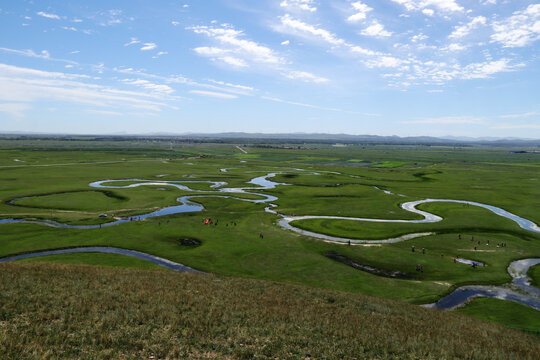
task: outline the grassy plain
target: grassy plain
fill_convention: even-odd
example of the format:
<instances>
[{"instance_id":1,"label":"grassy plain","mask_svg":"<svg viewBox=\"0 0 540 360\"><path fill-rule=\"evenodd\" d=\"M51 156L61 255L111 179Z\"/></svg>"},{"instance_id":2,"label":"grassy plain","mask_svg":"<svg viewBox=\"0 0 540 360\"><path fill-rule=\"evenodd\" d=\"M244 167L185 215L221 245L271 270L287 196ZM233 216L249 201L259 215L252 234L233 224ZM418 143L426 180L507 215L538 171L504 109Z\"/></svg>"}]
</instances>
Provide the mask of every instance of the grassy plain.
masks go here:
<instances>
[{"instance_id":1,"label":"grassy plain","mask_svg":"<svg viewBox=\"0 0 540 360\"><path fill-rule=\"evenodd\" d=\"M271 172L280 172L273 180L290 184L261 192L277 196L276 204L281 213L293 215L334 215L389 219L419 219L418 215L401 210L399 203L424 198L446 198L481 202L500 207L540 224L539 154L515 154L499 148L468 148L374 145L338 147L311 145L302 149L243 147L249 154L241 153L235 146L223 144L179 144L82 141L65 142L28 140L24 142L0 141L0 218L42 218L73 224L93 224L110 221L112 216L131 216L178 204L177 197L194 193L163 185L98 191L88 186L90 182L109 179L140 179L158 181L226 181L228 187L244 187L251 178ZM512 260L540 256L540 235L525 231L512 222L480 208L445 203L425 204L419 208L441 215L445 220L431 224L382 224L336 220L304 220L294 225L326 234L356 238L387 238L411 232L436 232L430 236L394 244L368 247L331 244L283 230L276 226L277 216L264 211L265 205L208 196L194 199L206 207L203 212L172 215L93 230L58 229L32 224L0 224L0 256L56 248L97 245L134 249L167 258L207 272L238 277L263 279L378 296L414 303L433 302L457 286L468 284L502 284L511 280L505 269ZM377 276L354 269L325 257L327 252L335 252L375 267L414 273L414 280L400 280ZM53 261L128 266L142 266L138 261L90 255L56 256ZM484 262L489 266L477 269L451 261L456 256ZM185 237L198 238L203 244L194 248L181 246L180 239ZM210 196L209 183L185 184ZM201 220L206 217L219 220L219 226L204 226ZM411 246L427 249L426 255L411 252ZM417 262L424 265L424 273L413 272ZM373 186L406 196L388 195ZM25 196L33 196L11 204L6 201ZM234 194L239 197L254 199L256 195ZM496 248L501 241L509 244L504 248ZM105 220L97 217L102 213L109 215Z\"/></svg>"},{"instance_id":2,"label":"grassy plain","mask_svg":"<svg viewBox=\"0 0 540 360\"><path fill-rule=\"evenodd\" d=\"M487 321L499 323L511 328L522 330L540 335L540 311L535 310L523 305L514 302L488 298L479 298L474 300L464 307L456 311L457 312Z\"/></svg>"},{"instance_id":3,"label":"grassy plain","mask_svg":"<svg viewBox=\"0 0 540 360\"><path fill-rule=\"evenodd\" d=\"M357 294L297 285L221 276L197 276L170 272L51 264L0 264L0 272L4 275L0 284L0 350L3 357L13 359L45 358L104 359L140 358L173 359L338 359L534 359L540 351L538 337L474 319L458 314L436 311L394 301Z\"/></svg>"}]
</instances>

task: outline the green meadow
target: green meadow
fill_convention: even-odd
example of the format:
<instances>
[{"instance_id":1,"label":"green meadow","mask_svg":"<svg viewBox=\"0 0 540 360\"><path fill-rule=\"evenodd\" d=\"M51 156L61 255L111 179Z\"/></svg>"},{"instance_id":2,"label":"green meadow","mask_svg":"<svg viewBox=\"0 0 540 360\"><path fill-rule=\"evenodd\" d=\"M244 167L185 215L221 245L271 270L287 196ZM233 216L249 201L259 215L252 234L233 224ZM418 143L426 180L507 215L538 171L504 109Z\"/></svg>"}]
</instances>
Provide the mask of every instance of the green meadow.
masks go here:
<instances>
[{"instance_id":1,"label":"green meadow","mask_svg":"<svg viewBox=\"0 0 540 360\"><path fill-rule=\"evenodd\" d=\"M20 218L46 219L73 225L86 225L110 222L115 217L131 217L178 204L177 198L187 195L202 195L191 200L204 206L204 211L163 216L97 229L56 228L35 224L0 224L0 257L42 250L86 246L110 246L136 250L159 256L215 275L267 280L374 296L416 304L434 302L463 284L503 284L511 281L506 269L511 260L540 257L540 234L524 230L514 222L477 207L446 203L421 204L418 208L441 216L443 221L429 224L381 223L326 219L298 220L293 225L313 232L355 239L384 239L417 232L428 232L432 235L396 243L371 246L352 246L329 243L282 229L276 224L280 217L265 211L266 203L255 203L214 196L227 195L245 199L262 199L254 194L217 194L206 181L227 182L226 188L257 186L247 184L252 178L276 171L273 181L289 184L266 190L252 191L276 196L277 212L288 215L326 215L386 219L422 219L419 215L403 210L400 203L427 198L469 200L496 206L540 224L540 154L516 154L500 148L376 145L353 145L342 147L312 144L302 148L269 148L243 145L244 154L232 144L166 144L155 142L43 141L0 140L0 219ZM152 269L156 267L143 261L111 254L70 254L24 260L30 262L48 262ZM515 311L515 306L476 300L461 310L466 315L498 322L508 327L532 329L507 315ZM398 270L412 276L406 280L373 275L328 258L327 253L337 253L363 264L390 271ZM182 181L196 193L161 184L128 188L95 189L88 184L100 180L125 180L110 185L124 186L147 180L155 182ZM487 264L477 269L453 261L457 256ZM182 238L194 238L202 243L198 246L182 246ZM538 266L532 268L531 275L538 287L540 271ZM501 317L486 318L485 312L493 307ZM218 219L218 225L204 225L204 218ZM423 264L423 273L414 271L417 264Z\"/></svg>"}]
</instances>

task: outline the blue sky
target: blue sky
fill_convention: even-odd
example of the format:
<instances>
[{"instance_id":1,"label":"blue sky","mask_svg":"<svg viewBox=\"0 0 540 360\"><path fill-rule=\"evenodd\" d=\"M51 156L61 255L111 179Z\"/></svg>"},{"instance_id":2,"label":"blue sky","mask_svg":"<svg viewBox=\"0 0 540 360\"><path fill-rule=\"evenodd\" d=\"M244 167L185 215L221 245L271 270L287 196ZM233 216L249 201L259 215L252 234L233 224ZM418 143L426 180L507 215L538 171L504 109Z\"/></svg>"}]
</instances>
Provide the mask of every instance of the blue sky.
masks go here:
<instances>
[{"instance_id":1,"label":"blue sky","mask_svg":"<svg viewBox=\"0 0 540 360\"><path fill-rule=\"evenodd\" d=\"M540 138L540 2L517 0L294 0L102 1L0 1L0 131L27 131L98 134L107 133L199 132L208 133L232 131L259 132L316 132L407 136L422 135L436 136L513 137Z\"/></svg>"}]
</instances>

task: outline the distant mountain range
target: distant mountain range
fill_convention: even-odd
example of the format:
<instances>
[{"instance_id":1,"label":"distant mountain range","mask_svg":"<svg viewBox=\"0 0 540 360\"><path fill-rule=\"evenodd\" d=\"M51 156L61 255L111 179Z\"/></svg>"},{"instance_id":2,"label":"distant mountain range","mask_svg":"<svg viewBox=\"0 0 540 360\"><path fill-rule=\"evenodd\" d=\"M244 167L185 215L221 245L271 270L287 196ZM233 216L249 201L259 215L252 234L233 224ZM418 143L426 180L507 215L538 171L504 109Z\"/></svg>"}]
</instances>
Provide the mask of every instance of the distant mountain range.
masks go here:
<instances>
[{"instance_id":1,"label":"distant mountain range","mask_svg":"<svg viewBox=\"0 0 540 360\"><path fill-rule=\"evenodd\" d=\"M510 137L506 138L496 137L482 137L478 138L470 137L445 136L441 137L419 136L406 137L390 136L311 133L246 133L242 132L208 133L178 133L160 132L141 134L132 134L122 133L89 135L69 134L52 134L32 132L7 132L0 132L0 136L43 138L57 137L100 138L130 139L143 138L157 138L161 140L169 139L183 140L192 139L207 142L218 139L222 142L285 142L296 143L300 142L313 143L319 142L328 143L365 143L398 144L446 145L475 145L540 147L540 139L520 138Z\"/></svg>"}]
</instances>

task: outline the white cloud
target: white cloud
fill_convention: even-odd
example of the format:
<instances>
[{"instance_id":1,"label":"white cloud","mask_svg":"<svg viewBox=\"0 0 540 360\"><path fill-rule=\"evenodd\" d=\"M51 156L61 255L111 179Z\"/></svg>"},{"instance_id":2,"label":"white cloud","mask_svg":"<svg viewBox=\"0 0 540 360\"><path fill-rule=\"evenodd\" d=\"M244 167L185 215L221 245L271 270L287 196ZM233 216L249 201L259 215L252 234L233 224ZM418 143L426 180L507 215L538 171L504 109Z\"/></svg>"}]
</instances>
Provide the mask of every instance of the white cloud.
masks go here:
<instances>
[{"instance_id":1,"label":"white cloud","mask_svg":"<svg viewBox=\"0 0 540 360\"><path fill-rule=\"evenodd\" d=\"M491 37L492 41L501 43L505 47L522 47L527 46L540 39L540 4L531 4L524 10L514 12L513 15L506 19L493 23L493 28L494 32Z\"/></svg>"},{"instance_id":2,"label":"white cloud","mask_svg":"<svg viewBox=\"0 0 540 360\"><path fill-rule=\"evenodd\" d=\"M56 15L57 14L48 13L40 11L36 13L37 15L50 19L60 20L60 16Z\"/></svg>"},{"instance_id":3,"label":"white cloud","mask_svg":"<svg viewBox=\"0 0 540 360\"><path fill-rule=\"evenodd\" d=\"M70 64L77 65L78 63L74 61L63 59L52 58L47 50L42 50L39 54L34 52L34 51L29 49L25 50L20 50L0 47L0 52L4 52L18 55L27 57L38 58L46 60L53 61L62 62Z\"/></svg>"},{"instance_id":4,"label":"white cloud","mask_svg":"<svg viewBox=\"0 0 540 360\"><path fill-rule=\"evenodd\" d=\"M410 124L426 124L447 125L470 124L484 124L486 119L482 117L462 116L448 116L446 117L427 118L416 120L404 121L401 123Z\"/></svg>"},{"instance_id":5,"label":"white cloud","mask_svg":"<svg viewBox=\"0 0 540 360\"><path fill-rule=\"evenodd\" d=\"M311 73L303 71L288 71L290 72L284 73L284 76L290 79L297 80L301 80L306 82L321 83L325 83L329 81L328 79L321 77L315 75Z\"/></svg>"},{"instance_id":6,"label":"white cloud","mask_svg":"<svg viewBox=\"0 0 540 360\"><path fill-rule=\"evenodd\" d=\"M24 117L24 112L30 108L31 107L27 104L23 103L0 103L0 112L6 113L11 116L15 118L20 118Z\"/></svg>"},{"instance_id":7,"label":"white cloud","mask_svg":"<svg viewBox=\"0 0 540 360\"><path fill-rule=\"evenodd\" d=\"M54 101L90 105L100 108L127 108L133 111L142 110L158 112L166 107L175 108L166 102L175 99L166 94L158 92L143 92L125 91L108 86L104 86L89 82L90 76L86 75L44 71L8 65L0 63L0 101L11 102L31 103L37 101Z\"/></svg>"},{"instance_id":8,"label":"white cloud","mask_svg":"<svg viewBox=\"0 0 540 360\"><path fill-rule=\"evenodd\" d=\"M157 48L157 45L154 43L145 43L142 45L144 46L139 49L142 51L148 51L153 50Z\"/></svg>"},{"instance_id":9,"label":"white cloud","mask_svg":"<svg viewBox=\"0 0 540 360\"><path fill-rule=\"evenodd\" d=\"M286 40L282 42L281 41L281 45L282 45L286 46L290 44L290 40Z\"/></svg>"},{"instance_id":10,"label":"white cloud","mask_svg":"<svg viewBox=\"0 0 540 360\"><path fill-rule=\"evenodd\" d=\"M428 39L428 36L422 33L420 33L411 37L411 42L415 42L414 43Z\"/></svg>"},{"instance_id":11,"label":"white cloud","mask_svg":"<svg viewBox=\"0 0 540 360\"><path fill-rule=\"evenodd\" d=\"M510 59L501 59L496 61L491 61L480 63L475 63L468 65L463 68L462 75L461 77L464 79L479 79L488 78L492 75L501 72L506 72L513 71L517 67L522 66L522 64L514 65L510 65Z\"/></svg>"},{"instance_id":12,"label":"white cloud","mask_svg":"<svg viewBox=\"0 0 540 360\"><path fill-rule=\"evenodd\" d=\"M416 10L422 10L429 7L433 7L443 12L461 12L465 9L454 0L392 0L392 1L402 5L409 11Z\"/></svg>"},{"instance_id":13,"label":"white cloud","mask_svg":"<svg viewBox=\"0 0 540 360\"><path fill-rule=\"evenodd\" d=\"M126 19L123 15L123 14L122 10L116 9L110 9L112 10L103 11L98 14L98 21L100 26L112 26L117 25L123 23ZM129 20L133 20L131 17Z\"/></svg>"},{"instance_id":14,"label":"white cloud","mask_svg":"<svg viewBox=\"0 0 540 360\"><path fill-rule=\"evenodd\" d=\"M219 98L224 99L234 99L238 97L238 96L231 94L216 92L212 91L198 90L191 90L190 93L203 96Z\"/></svg>"},{"instance_id":15,"label":"white cloud","mask_svg":"<svg viewBox=\"0 0 540 360\"><path fill-rule=\"evenodd\" d=\"M150 81L142 79L125 79L121 81L125 82L124 83L144 88L145 89L150 91L159 93L170 94L174 92L174 91L169 85L151 83Z\"/></svg>"},{"instance_id":16,"label":"white cloud","mask_svg":"<svg viewBox=\"0 0 540 360\"><path fill-rule=\"evenodd\" d=\"M212 57L216 60L220 60L234 66L247 67L249 63L264 64L268 65L271 64L276 65L285 63L284 59L279 56L270 48L253 41L244 39L244 32L235 29L229 25L220 27L198 26L187 28L198 34L202 34L207 36L221 46L217 47L200 47L195 50L198 54L205 56Z\"/></svg>"},{"instance_id":17,"label":"white cloud","mask_svg":"<svg viewBox=\"0 0 540 360\"><path fill-rule=\"evenodd\" d=\"M388 37L392 35L392 32L385 30L383 25L375 21L369 26L360 32L362 33L361 34L365 36L378 37Z\"/></svg>"},{"instance_id":18,"label":"white cloud","mask_svg":"<svg viewBox=\"0 0 540 360\"><path fill-rule=\"evenodd\" d=\"M177 26L180 25L180 22L176 21L172 21L171 23L173 26Z\"/></svg>"},{"instance_id":19,"label":"white cloud","mask_svg":"<svg viewBox=\"0 0 540 360\"><path fill-rule=\"evenodd\" d=\"M312 0L283 0L280 4L280 6L285 8L290 11L291 10L295 10L297 9L311 12L315 12L317 9L314 5L314 1Z\"/></svg>"},{"instance_id":20,"label":"white cloud","mask_svg":"<svg viewBox=\"0 0 540 360\"><path fill-rule=\"evenodd\" d=\"M292 18L289 14L280 17L281 22L281 26L280 30L284 32L289 32L299 36L306 37L314 39L320 39L330 44L335 45L344 45L345 41L339 38L334 34L324 29L315 27L300 20Z\"/></svg>"},{"instance_id":21,"label":"white cloud","mask_svg":"<svg viewBox=\"0 0 540 360\"><path fill-rule=\"evenodd\" d=\"M157 58L163 55L167 55L169 53L165 51L159 51L156 55L151 58Z\"/></svg>"},{"instance_id":22,"label":"white cloud","mask_svg":"<svg viewBox=\"0 0 540 360\"><path fill-rule=\"evenodd\" d=\"M440 49L443 51L449 51L454 52L461 51L467 49L467 48L468 47L458 43L452 43Z\"/></svg>"},{"instance_id":23,"label":"white cloud","mask_svg":"<svg viewBox=\"0 0 540 360\"><path fill-rule=\"evenodd\" d=\"M371 11L373 9L368 6L360 1L356 1L351 3L351 5L356 12L352 15L347 18L347 21L352 22L357 22L366 19L367 13Z\"/></svg>"},{"instance_id":24,"label":"white cloud","mask_svg":"<svg viewBox=\"0 0 540 360\"><path fill-rule=\"evenodd\" d=\"M141 41L140 42L137 38L133 37L130 40L130 42L124 44L124 46L129 46L131 45L140 43Z\"/></svg>"},{"instance_id":25,"label":"white cloud","mask_svg":"<svg viewBox=\"0 0 540 360\"><path fill-rule=\"evenodd\" d=\"M246 86L233 84L215 80L207 80L214 84L221 85L219 86L198 82L185 77L176 75L168 76L155 75L130 68L114 68L113 71L123 74L127 74L161 81L170 84L179 84L216 90L219 92L229 92L244 95L249 95L256 89Z\"/></svg>"},{"instance_id":26,"label":"white cloud","mask_svg":"<svg viewBox=\"0 0 540 360\"><path fill-rule=\"evenodd\" d=\"M470 21L470 22L464 25L458 26L455 27L454 30L449 36L450 39L459 39L464 37L468 35L471 31L480 27L486 25L487 19L483 16L478 16L474 18Z\"/></svg>"},{"instance_id":27,"label":"white cloud","mask_svg":"<svg viewBox=\"0 0 540 360\"><path fill-rule=\"evenodd\" d=\"M422 12L424 15L429 16L430 16L430 17L434 15L434 10L430 9L423 9Z\"/></svg>"},{"instance_id":28,"label":"white cloud","mask_svg":"<svg viewBox=\"0 0 540 360\"><path fill-rule=\"evenodd\" d=\"M217 59L229 65L233 65L232 66L241 68L249 66L247 62L242 59L232 56L224 56Z\"/></svg>"},{"instance_id":29,"label":"white cloud","mask_svg":"<svg viewBox=\"0 0 540 360\"><path fill-rule=\"evenodd\" d=\"M369 60L368 60L364 63L370 68L401 68L409 63L407 60L403 60L392 56L380 56L375 59Z\"/></svg>"}]
</instances>

